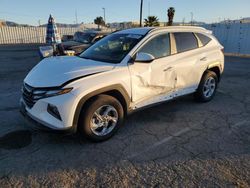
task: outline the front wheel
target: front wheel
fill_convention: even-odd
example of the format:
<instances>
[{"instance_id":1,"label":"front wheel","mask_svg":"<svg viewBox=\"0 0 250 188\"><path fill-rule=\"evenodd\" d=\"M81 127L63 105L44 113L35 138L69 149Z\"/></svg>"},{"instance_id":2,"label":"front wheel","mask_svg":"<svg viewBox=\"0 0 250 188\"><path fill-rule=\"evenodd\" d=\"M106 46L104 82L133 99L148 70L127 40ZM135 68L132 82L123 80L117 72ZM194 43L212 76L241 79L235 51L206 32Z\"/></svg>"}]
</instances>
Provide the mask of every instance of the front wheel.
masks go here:
<instances>
[{"instance_id":1,"label":"front wheel","mask_svg":"<svg viewBox=\"0 0 250 188\"><path fill-rule=\"evenodd\" d=\"M208 102L212 100L215 95L218 84L218 79L217 74L211 71L206 71L203 76L200 83L198 88L194 96L197 101L204 102Z\"/></svg>"},{"instance_id":2,"label":"front wheel","mask_svg":"<svg viewBox=\"0 0 250 188\"><path fill-rule=\"evenodd\" d=\"M111 96L105 95L100 95L96 97L96 99L92 101L88 104L86 108L84 108L80 116L79 123L79 129L81 133L89 139L96 142L101 141L107 140L109 138L114 135L114 134L119 128L122 124L124 120L124 111L122 106L119 101L115 98Z\"/></svg>"}]
</instances>

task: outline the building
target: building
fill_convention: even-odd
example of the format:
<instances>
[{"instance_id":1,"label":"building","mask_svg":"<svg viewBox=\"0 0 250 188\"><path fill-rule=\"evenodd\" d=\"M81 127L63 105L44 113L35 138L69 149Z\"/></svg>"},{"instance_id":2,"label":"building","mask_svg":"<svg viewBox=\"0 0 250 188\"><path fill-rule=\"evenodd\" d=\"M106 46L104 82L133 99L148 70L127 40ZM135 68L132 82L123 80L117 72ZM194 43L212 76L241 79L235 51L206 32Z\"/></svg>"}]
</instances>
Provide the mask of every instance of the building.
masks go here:
<instances>
[{"instance_id":1,"label":"building","mask_svg":"<svg viewBox=\"0 0 250 188\"><path fill-rule=\"evenodd\" d=\"M247 24L245 23L250 23L250 18L244 18L240 20L240 23Z\"/></svg>"},{"instance_id":2,"label":"building","mask_svg":"<svg viewBox=\"0 0 250 188\"><path fill-rule=\"evenodd\" d=\"M109 28L118 30L131 28L138 27L139 27L140 23L139 25L139 22L135 22L131 21L132 22L116 22L107 24Z\"/></svg>"}]
</instances>

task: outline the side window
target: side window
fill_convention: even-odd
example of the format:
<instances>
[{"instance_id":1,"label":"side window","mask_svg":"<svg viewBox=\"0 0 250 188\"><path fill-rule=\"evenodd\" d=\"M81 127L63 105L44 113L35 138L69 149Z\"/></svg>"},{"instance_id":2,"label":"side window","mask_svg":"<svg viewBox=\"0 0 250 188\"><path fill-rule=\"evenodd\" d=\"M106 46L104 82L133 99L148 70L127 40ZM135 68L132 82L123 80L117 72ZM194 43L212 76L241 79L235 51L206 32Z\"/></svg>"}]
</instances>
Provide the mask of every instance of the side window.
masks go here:
<instances>
[{"instance_id":1,"label":"side window","mask_svg":"<svg viewBox=\"0 0 250 188\"><path fill-rule=\"evenodd\" d=\"M198 33L196 33L196 35L200 40L203 45L204 46L208 44L212 39L202 34Z\"/></svg>"},{"instance_id":2,"label":"side window","mask_svg":"<svg viewBox=\"0 0 250 188\"><path fill-rule=\"evenodd\" d=\"M165 57L170 55L170 39L169 34L164 34L157 36L152 39L145 44L139 51L140 52L147 53L152 55L156 58L158 58Z\"/></svg>"},{"instance_id":3,"label":"side window","mask_svg":"<svg viewBox=\"0 0 250 188\"><path fill-rule=\"evenodd\" d=\"M176 44L177 52L179 53L194 49L198 48L198 42L196 38L193 33L185 32L181 33L174 33Z\"/></svg>"}]
</instances>

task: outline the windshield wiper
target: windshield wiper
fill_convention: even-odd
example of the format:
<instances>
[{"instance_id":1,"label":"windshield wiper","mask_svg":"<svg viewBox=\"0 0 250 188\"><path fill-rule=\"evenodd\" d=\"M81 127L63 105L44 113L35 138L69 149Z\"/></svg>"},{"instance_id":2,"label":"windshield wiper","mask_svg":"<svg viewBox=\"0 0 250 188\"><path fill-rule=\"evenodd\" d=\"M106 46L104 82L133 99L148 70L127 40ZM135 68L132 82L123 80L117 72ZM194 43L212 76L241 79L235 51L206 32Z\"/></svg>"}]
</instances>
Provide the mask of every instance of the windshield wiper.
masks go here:
<instances>
[{"instance_id":1,"label":"windshield wiper","mask_svg":"<svg viewBox=\"0 0 250 188\"><path fill-rule=\"evenodd\" d=\"M84 59L93 60L92 58L79 56L79 57Z\"/></svg>"}]
</instances>

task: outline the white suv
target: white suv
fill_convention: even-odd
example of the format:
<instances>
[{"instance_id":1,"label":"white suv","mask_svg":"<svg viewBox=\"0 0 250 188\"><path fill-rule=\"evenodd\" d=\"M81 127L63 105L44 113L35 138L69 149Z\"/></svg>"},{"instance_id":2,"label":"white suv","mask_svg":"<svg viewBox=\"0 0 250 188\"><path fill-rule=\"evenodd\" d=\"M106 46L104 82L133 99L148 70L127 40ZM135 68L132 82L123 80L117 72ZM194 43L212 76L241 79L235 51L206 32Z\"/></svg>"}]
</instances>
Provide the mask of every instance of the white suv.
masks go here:
<instances>
[{"instance_id":1,"label":"white suv","mask_svg":"<svg viewBox=\"0 0 250 188\"><path fill-rule=\"evenodd\" d=\"M125 30L114 33L104 38L89 48L78 57L56 57L44 59L37 65L33 69L27 76L24 81L22 92L21 105L21 112L27 117L34 120L45 127L55 130L62 130L79 131L88 138L98 142L107 139L113 135L122 124L125 116L129 113L146 106L173 99L177 97L193 93L196 99L203 102L209 101L214 97L217 86L224 68L224 61L223 48L209 30L197 27L173 26L164 28L138 28Z\"/></svg>"}]
</instances>

